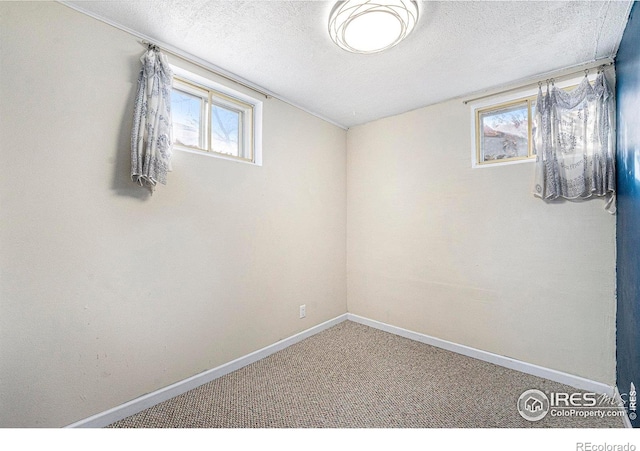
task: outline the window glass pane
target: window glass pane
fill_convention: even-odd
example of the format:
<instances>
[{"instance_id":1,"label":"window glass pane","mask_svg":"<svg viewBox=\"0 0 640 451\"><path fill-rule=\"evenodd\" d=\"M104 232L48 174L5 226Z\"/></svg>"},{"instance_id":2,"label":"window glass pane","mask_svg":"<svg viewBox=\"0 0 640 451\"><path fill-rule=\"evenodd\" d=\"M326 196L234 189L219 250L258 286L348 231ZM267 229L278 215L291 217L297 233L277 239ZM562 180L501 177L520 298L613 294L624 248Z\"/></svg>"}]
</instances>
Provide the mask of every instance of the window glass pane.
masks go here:
<instances>
[{"instance_id":1,"label":"window glass pane","mask_svg":"<svg viewBox=\"0 0 640 451\"><path fill-rule=\"evenodd\" d=\"M480 137L480 162L508 159L528 156L528 137L529 133L528 118L528 110L527 101L520 103L479 113Z\"/></svg>"},{"instance_id":2,"label":"window glass pane","mask_svg":"<svg viewBox=\"0 0 640 451\"><path fill-rule=\"evenodd\" d=\"M241 113L221 107L217 105L212 105L211 110L211 146L213 151L239 157L243 156L241 152L239 144Z\"/></svg>"},{"instance_id":3,"label":"window glass pane","mask_svg":"<svg viewBox=\"0 0 640 451\"><path fill-rule=\"evenodd\" d=\"M204 100L200 97L184 92L174 88L172 91L171 103L174 139L174 143L177 144L191 147L204 148L202 128L202 107Z\"/></svg>"},{"instance_id":4,"label":"window glass pane","mask_svg":"<svg viewBox=\"0 0 640 451\"><path fill-rule=\"evenodd\" d=\"M534 133L533 131L535 126L537 126L536 121L535 123L536 113L536 99L533 99L530 103L531 113L530 115L532 123L532 134ZM536 155L536 150L533 145L533 143L532 142L531 149L532 155Z\"/></svg>"}]
</instances>

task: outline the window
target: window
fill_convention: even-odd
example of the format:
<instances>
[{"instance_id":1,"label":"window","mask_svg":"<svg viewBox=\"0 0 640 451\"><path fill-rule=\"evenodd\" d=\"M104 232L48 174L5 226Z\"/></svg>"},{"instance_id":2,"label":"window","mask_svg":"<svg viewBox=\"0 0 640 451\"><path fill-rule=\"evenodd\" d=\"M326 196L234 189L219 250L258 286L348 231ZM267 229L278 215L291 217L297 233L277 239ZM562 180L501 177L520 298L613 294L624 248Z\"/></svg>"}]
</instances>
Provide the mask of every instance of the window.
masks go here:
<instances>
[{"instance_id":1,"label":"window","mask_svg":"<svg viewBox=\"0 0 640 451\"><path fill-rule=\"evenodd\" d=\"M174 78L171 101L174 141L174 148L204 154L261 165L261 136L262 102L224 86L174 67Z\"/></svg>"},{"instance_id":2,"label":"window","mask_svg":"<svg viewBox=\"0 0 640 451\"><path fill-rule=\"evenodd\" d=\"M532 138L538 89L537 85L534 89L524 90L511 96L491 99L473 106L471 110L473 125L472 160L473 167L486 167L494 165L536 161ZM557 87L568 90L575 88L580 81L580 78L556 84Z\"/></svg>"},{"instance_id":3,"label":"window","mask_svg":"<svg viewBox=\"0 0 640 451\"><path fill-rule=\"evenodd\" d=\"M490 164L496 162L515 161L529 158L533 156L533 147L531 137L531 126L534 115L531 108L535 108L535 98L529 98L476 110L476 152L477 164Z\"/></svg>"}]
</instances>

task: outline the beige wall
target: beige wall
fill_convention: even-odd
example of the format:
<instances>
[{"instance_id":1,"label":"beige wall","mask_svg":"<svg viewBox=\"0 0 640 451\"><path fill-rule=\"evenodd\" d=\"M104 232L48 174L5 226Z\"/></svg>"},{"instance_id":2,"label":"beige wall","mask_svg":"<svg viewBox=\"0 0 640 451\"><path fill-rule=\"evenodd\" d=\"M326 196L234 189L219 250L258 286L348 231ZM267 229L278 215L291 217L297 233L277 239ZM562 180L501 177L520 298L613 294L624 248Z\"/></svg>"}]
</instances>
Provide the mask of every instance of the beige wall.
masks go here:
<instances>
[{"instance_id":1,"label":"beige wall","mask_svg":"<svg viewBox=\"0 0 640 451\"><path fill-rule=\"evenodd\" d=\"M152 198L129 180L129 140L133 98L142 48L134 37L56 3L0 3L0 281L0 427L66 425L254 351L347 311L436 337L610 384L615 383L614 218L603 211L602 201L548 205L529 194L534 166L527 164L471 170L469 108L456 100L353 128L348 133L275 99L264 100L264 165L259 167L176 151L173 172ZM307 319L298 320L298 305L307 304Z\"/></svg>"},{"instance_id":2,"label":"beige wall","mask_svg":"<svg viewBox=\"0 0 640 451\"><path fill-rule=\"evenodd\" d=\"M56 3L0 2L0 230L0 427L64 426L244 355L346 312L346 132L273 98L264 102L263 166L260 167L176 151L173 173L151 198L129 180L129 140L139 59L144 50L134 37ZM307 305L307 318L298 319L298 305Z\"/></svg>"},{"instance_id":3,"label":"beige wall","mask_svg":"<svg viewBox=\"0 0 640 451\"><path fill-rule=\"evenodd\" d=\"M601 198L584 203L547 204L531 195L534 166L530 163L479 169L471 169L471 123L469 106L455 100L356 127L348 131L348 240L348 312L446 340L613 385L615 381L615 218L604 211Z\"/></svg>"}]
</instances>

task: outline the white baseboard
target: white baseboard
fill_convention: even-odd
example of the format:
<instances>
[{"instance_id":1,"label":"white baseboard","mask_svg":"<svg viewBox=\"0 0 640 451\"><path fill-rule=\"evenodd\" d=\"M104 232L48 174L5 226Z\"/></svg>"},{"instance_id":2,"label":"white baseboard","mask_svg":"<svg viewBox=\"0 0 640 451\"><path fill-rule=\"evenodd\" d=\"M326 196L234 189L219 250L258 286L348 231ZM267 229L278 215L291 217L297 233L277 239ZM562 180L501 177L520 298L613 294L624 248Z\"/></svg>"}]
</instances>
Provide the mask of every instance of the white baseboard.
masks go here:
<instances>
[{"instance_id":1,"label":"white baseboard","mask_svg":"<svg viewBox=\"0 0 640 451\"><path fill-rule=\"evenodd\" d=\"M122 419L140 412L161 402L165 401L253 363L331 327L347 320L347 313L330 320L249 354L215 368L211 369L125 403L121 405L66 426L68 428L102 428Z\"/></svg>"},{"instance_id":2,"label":"white baseboard","mask_svg":"<svg viewBox=\"0 0 640 451\"><path fill-rule=\"evenodd\" d=\"M135 399L106 411L66 426L70 428L101 428L200 386L264 358L344 321L348 320L416 341L518 371L568 385L575 388L616 397L617 390L612 386L577 376L469 347L352 314L346 313L285 339L223 365L196 375ZM629 418L625 417L626 427L632 427Z\"/></svg>"},{"instance_id":3,"label":"white baseboard","mask_svg":"<svg viewBox=\"0 0 640 451\"><path fill-rule=\"evenodd\" d=\"M349 313L346 314L348 320L369 326L377 329L453 352L515 370L571 386L586 391L614 396L614 387L578 376L539 366L496 354L451 342L423 334L411 331Z\"/></svg>"}]
</instances>

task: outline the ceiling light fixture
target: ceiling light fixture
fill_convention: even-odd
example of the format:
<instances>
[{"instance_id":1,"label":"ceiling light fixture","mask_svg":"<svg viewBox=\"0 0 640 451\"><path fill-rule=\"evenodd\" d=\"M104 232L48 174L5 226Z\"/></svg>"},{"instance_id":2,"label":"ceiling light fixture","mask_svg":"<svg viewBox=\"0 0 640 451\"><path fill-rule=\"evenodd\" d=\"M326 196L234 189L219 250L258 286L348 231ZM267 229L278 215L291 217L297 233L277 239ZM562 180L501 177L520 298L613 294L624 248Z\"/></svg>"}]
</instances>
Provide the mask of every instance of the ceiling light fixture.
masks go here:
<instances>
[{"instance_id":1,"label":"ceiling light fixture","mask_svg":"<svg viewBox=\"0 0 640 451\"><path fill-rule=\"evenodd\" d=\"M342 48L350 52L367 54L379 52L390 48L396 45L410 34L418 20L419 12L417 2L413 0L348 0L337 2L330 13L329 20L329 33L333 41Z\"/></svg>"}]
</instances>

